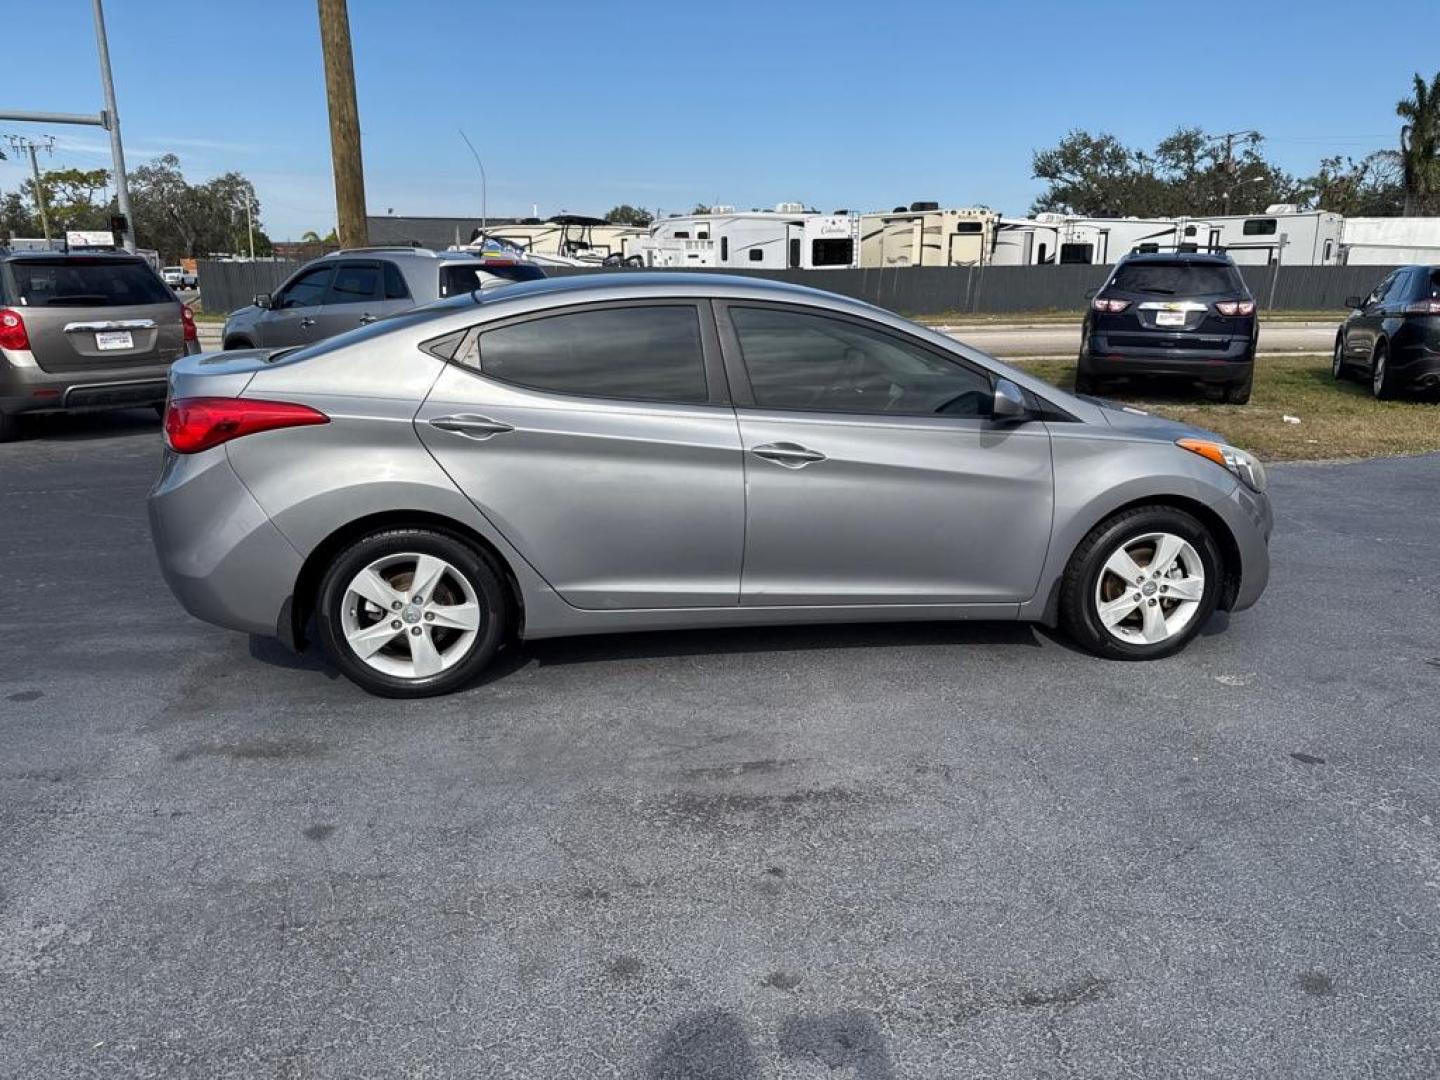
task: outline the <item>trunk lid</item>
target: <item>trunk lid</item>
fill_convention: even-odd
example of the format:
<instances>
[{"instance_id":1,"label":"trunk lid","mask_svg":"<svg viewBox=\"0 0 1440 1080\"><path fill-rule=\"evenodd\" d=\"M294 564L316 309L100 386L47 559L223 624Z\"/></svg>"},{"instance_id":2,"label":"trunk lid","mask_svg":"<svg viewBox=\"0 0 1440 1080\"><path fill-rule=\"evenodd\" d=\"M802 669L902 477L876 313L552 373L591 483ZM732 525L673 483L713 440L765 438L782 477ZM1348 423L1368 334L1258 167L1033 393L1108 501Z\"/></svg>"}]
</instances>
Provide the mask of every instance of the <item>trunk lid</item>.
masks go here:
<instances>
[{"instance_id":1,"label":"trunk lid","mask_svg":"<svg viewBox=\"0 0 1440 1080\"><path fill-rule=\"evenodd\" d=\"M197 354L180 359L171 366L169 378L169 397L174 398L206 396L217 397L239 397L255 374L281 355L292 349L249 349Z\"/></svg>"}]
</instances>

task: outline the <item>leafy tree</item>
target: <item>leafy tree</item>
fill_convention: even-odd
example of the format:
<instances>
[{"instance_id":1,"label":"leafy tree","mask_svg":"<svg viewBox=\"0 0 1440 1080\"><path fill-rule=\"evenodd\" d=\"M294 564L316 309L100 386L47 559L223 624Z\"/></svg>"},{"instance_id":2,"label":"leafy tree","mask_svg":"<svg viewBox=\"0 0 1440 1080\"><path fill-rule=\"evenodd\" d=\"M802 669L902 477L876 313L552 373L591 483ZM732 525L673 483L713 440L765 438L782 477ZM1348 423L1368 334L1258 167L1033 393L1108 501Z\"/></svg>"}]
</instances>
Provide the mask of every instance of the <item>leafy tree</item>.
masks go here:
<instances>
[{"instance_id":1,"label":"leafy tree","mask_svg":"<svg viewBox=\"0 0 1440 1080\"><path fill-rule=\"evenodd\" d=\"M308 230L301 235L300 239L303 243L326 244L339 244L336 228L333 228L323 237L314 230Z\"/></svg>"},{"instance_id":2,"label":"leafy tree","mask_svg":"<svg viewBox=\"0 0 1440 1080\"><path fill-rule=\"evenodd\" d=\"M106 169L84 170L71 168L44 172L41 178L52 234L60 237L67 230L100 230L108 227L109 201L97 201L108 185L111 175ZM36 199L35 181L31 179L21 183L21 194L35 210L38 234L38 203Z\"/></svg>"},{"instance_id":3,"label":"leafy tree","mask_svg":"<svg viewBox=\"0 0 1440 1080\"><path fill-rule=\"evenodd\" d=\"M1404 213L1409 215L1418 211L1440 193L1440 138L1440 73L1436 74L1429 84L1417 72L1413 77L1413 94L1396 103L1396 114L1405 122L1401 130L1401 152L1405 198Z\"/></svg>"},{"instance_id":4,"label":"leafy tree","mask_svg":"<svg viewBox=\"0 0 1440 1080\"><path fill-rule=\"evenodd\" d=\"M1032 212L1053 211L1091 216L1156 216L1207 215L1258 210L1272 203L1292 200L1301 189L1296 180L1265 159L1260 151L1262 138L1254 132L1242 141L1238 153L1227 158L1218 141L1197 128L1180 128L1150 151L1127 147L1111 134L1071 131L1056 147L1034 153L1032 174L1050 185L1032 206Z\"/></svg>"},{"instance_id":5,"label":"leafy tree","mask_svg":"<svg viewBox=\"0 0 1440 1080\"><path fill-rule=\"evenodd\" d=\"M626 204L622 204L613 208L605 215L605 219L611 224L647 227L653 222L653 216L645 210Z\"/></svg>"},{"instance_id":6,"label":"leafy tree","mask_svg":"<svg viewBox=\"0 0 1440 1080\"><path fill-rule=\"evenodd\" d=\"M20 192L7 192L0 196L0 238L29 237L39 235L40 225L28 208Z\"/></svg>"},{"instance_id":7,"label":"leafy tree","mask_svg":"<svg viewBox=\"0 0 1440 1080\"><path fill-rule=\"evenodd\" d=\"M711 212L711 206L701 203L697 203L690 212L692 214L707 214Z\"/></svg>"},{"instance_id":8,"label":"leafy tree","mask_svg":"<svg viewBox=\"0 0 1440 1080\"><path fill-rule=\"evenodd\" d=\"M1406 198L1403 177L1402 155L1394 151L1375 151L1359 162L1337 156L1323 159L1316 174L1305 181L1307 205L1332 211L1347 216L1395 216L1404 212Z\"/></svg>"}]
</instances>

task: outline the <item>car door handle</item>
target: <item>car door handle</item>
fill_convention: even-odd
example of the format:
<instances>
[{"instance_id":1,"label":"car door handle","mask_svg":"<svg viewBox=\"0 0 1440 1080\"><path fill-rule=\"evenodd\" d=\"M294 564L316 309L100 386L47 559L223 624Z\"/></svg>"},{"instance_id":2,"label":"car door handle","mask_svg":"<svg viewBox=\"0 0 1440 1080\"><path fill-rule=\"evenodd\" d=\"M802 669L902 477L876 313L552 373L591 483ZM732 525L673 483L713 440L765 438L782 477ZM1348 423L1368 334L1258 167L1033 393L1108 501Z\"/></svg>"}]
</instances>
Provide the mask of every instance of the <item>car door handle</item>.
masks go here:
<instances>
[{"instance_id":1,"label":"car door handle","mask_svg":"<svg viewBox=\"0 0 1440 1080\"><path fill-rule=\"evenodd\" d=\"M377 320L378 316L368 312L364 312L360 317L359 322L362 326L371 323Z\"/></svg>"},{"instance_id":2,"label":"car door handle","mask_svg":"<svg viewBox=\"0 0 1440 1080\"><path fill-rule=\"evenodd\" d=\"M779 442L752 447L751 452L757 456L788 468L799 469L808 464L826 460L824 454L795 443Z\"/></svg>"},{"instance_id":3,"label":"car door handle","mask_svg":"<svg viewBox=\"0 0 1440 1080\"><path fill-rule=\"evenodd\" d=\"M310 317L303 317L299 322L299 327L304 328L312 327L315 323L314 319Z\"/></svg>"},{"instance_id":4,"label":"car door handle","mask_svg":"<svg viewBox=\"0 0 1440 1080\"><path fill-rule=\"evenodd\" d=\"M471 414L462 414L435 418L428 421L431 426L443 431L451 432L478 441L483 441L496 435L514 431L514 426L487 417Z\"/></svg>"}]
</instances>

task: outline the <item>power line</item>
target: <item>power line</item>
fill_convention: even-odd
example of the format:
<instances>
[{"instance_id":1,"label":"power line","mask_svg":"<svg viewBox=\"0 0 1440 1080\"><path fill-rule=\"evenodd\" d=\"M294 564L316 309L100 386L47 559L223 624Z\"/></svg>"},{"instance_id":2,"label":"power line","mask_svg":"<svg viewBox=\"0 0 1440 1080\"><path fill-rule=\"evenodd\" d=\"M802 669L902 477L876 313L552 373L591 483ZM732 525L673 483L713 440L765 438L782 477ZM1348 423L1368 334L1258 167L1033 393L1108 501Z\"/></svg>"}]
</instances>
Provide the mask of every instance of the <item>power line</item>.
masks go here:
<instances>
[{"instance_id":1,"label":"power line","mask_svg":"<svg viewBox=\"0 0 1440 1080\"><path fill-rule=\"evenodd\" d=\"M17 135L10 134L6 137L9 144L17 152L28 155L30 161L37 205L41 220L43 234L47 244L51 239L47 202L37 160L37 152L42 150L53 155L55 139L53 136L42 136L39 142Z\"/></svg>"}]
</instances>

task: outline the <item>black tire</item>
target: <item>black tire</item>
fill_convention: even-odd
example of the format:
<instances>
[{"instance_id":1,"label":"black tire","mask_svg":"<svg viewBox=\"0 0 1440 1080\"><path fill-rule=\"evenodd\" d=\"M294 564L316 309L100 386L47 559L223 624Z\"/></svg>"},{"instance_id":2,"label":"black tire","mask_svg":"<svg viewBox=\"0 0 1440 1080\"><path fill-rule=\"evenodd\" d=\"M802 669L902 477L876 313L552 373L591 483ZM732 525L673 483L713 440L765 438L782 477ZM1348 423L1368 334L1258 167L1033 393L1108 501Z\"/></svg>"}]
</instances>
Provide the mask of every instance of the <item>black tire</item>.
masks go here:
<instances>
[{"instance_id":1,"label":"black tire","mask_svg":"<svg viewBox=\"0 0 1440 1080\"><path fill-rule=\"evenodd\" d=\"M453 535L428 529L404 528L381 531L362 538L339 552L326 570L320 584L316 609L316 623L320 642L345 677L374 695L395 698L419 698L451 693L473 680L493 659L504 638L509 615L509 600L500 574L485 555ZM381 672L359 657L344 638L342 609L350 582L366 567L385 556L412 553L437 556L463 575L475 595L481 621L468 651L450 667L435 675L421 678L407 678ZM405 640L403 632L395 641Z\"/></svg>"},{"instance_id":2,"label":"black tire","mask_svg":"<svg viewBox=\"0 0 1440 1080\"><path fill-rule=\"evenodd\" d=\"M13 415L0 411L0 443L11 441L18 436L18 418Z\"/></svg>"},{"instance_id":3,"label":"black tire","mask_svg":"<svg viewBox=\"0 0 1440 1080\"><path fill-rule=\"evenodd\" d=\"M1343 335L1337 335L1332 360L1332 378L1337 382L1350 380L1352 374L1349 366L1345 361L1345 344Z\"/></svg>"},{"instance_id":4,"label":"black tire","mask_svg":"<svg viewBox=\"0 0 1440 1080\"><path fill-rule=\"evenodd\" d=\"M643 257L633 256L625 260L624 265L631 268L644 268L645 264Z\"/></svg>"},{"instance_id":5,"label":"black tire","mask_svg":"<svg viewBox=\"0 0 1440 1080\"><path fill-rule=\"evenodd\" d=\"M232 337L225 340L222 347L224 351L250 349L254 347L252 343L247 339L242 337Z\"/></svg>"},{"instance_id":6,"label":"black tire","mask_svg":"<svg viewBox=\"0 0 1440 1080\"><path fill-rule=\"evenodd\" d=\"M1253 370L1242 379L1228 384L1224 388L1224 399L1226 403L1240 405L1247 404L1251 398L1253 383Z\"/></svg>"},{"instance_id":7,"label":"black tire","mask_svg":"<svg viewBox=\"0 0 1440 1080\"><path fill-rule=\"evenodd\" d=\"M1378 400L1389 400L1398 396L1399 387L1388 361L1388 344L1383 340L1377 344L1372 358L1371 381L1371 388L1374 398Z\"/></svg>"},{"instance_id":8,"label":"black tire","mask_svg":"<svg viewBox=\"0 0 1440 1080\"><path fill-rule=\"evenodd\" d=\"M1150 660L1172 655L1182 649L1203 627L1216 608L1223 582L1224 564L1216 540L1199 520L1180 509L1154 504L1123 511L1103 521L1090 532L1073 553L1062 580L1060 599L1060 624L1076 643L1098 657L1121 660ZM1125 543L1151 532L1167 532L1188 541L1198 555L1204 570L1204 592L1189 622L1173 636L1153 645L1122 641L1101 624L1095 598L1106 560Z\"/></svg>"},{"instance_id":9,"label":"black tire","mask_svg":"<svg viewBox=\"0 0 1440 1080\"><path fill-rule=\"evenodd\" d=\"M1101 387L1101 382L1088 369L1082 360L1077 363L1074 384L1076 394L1098 394Z\"/></svg>"}]
</instances>

